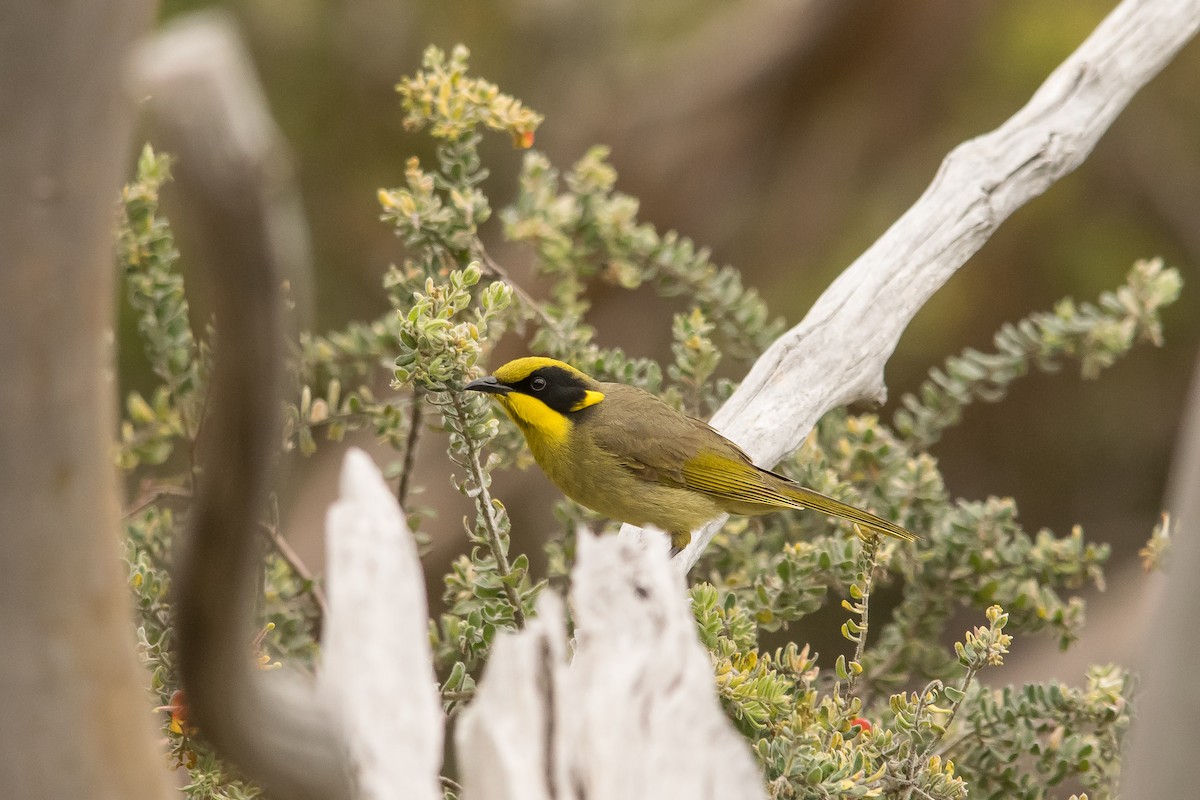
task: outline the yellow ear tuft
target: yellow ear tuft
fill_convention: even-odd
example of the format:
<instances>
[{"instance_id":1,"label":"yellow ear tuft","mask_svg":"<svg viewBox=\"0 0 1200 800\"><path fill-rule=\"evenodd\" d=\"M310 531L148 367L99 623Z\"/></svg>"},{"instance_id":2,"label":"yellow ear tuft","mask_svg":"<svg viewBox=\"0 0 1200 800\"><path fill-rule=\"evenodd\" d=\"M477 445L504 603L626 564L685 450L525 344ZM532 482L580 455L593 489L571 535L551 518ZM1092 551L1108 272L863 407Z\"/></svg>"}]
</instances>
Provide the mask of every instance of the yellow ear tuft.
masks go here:
<instances>
[{"instance_id":1,"label":"yellow ear tuft","mask_svg":"<svg viewBox=\"0 0 1200 800\"><path fill-rule=\"evenodd\" d=\"M605 395L599 391L587 390L583 399L574 404L570 410L576 412L593 405L597 404L605 399Z\"/></svg>"}]
</instances>

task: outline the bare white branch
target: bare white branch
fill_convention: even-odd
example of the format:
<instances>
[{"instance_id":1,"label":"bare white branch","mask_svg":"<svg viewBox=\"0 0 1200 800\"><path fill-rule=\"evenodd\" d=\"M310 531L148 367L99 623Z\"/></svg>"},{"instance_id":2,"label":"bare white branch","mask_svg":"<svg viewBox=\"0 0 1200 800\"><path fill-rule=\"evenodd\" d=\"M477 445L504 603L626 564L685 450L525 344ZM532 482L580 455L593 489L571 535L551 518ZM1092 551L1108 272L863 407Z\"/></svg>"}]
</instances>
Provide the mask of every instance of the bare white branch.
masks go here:
<instances>
[{"instance_id":1,"label":"bare white branch","mask_svg":"<svg viewBox=\"0 0 1200 800\"><path fill-rule=\"evenodd\" d=\"M570 796L566 757L567 743L561 736L564 713L562 687L567 669L565 625L561 599L547 591L539 597L536 616L518 634L498 636L488 660L485 674L470 705L463 711L456 729L456 742L465 800L488 798L519 800L564 800Z\"/></svg>"},{"instance_id":2,"label":"bare white branch","mask_svg":"<svg viewBox=\"0 0 1200 800\"><path fill-rule=\"evenodd\" d=\"M464 713L457 733L458 758L464 769L464 800L497 800L504 798L616 800L633 797L764 797L761 775L744 739L735 731L717 702L710 657L698 640L682 576L668 562L665 538L645 546L615 537L595 538L583 531L578 538L579 555L573 574L572 606L576 627L576 651L568 663L563 656L561 613L556 603L541 605L539 616L523 632L500 637L474 701Z\"/></svg>"},{"instance_id":3,"label":"bare white branch","mask_svg":"<svg viewBox=\"0 0 1200 800\"><path fill-rule=\"evenodd\" d=\"M988 239L1004 219L1082 163L1104 132L1135 94L1161 70L1200 28L1200 0L1124 0L1070 57L1050 75L1026 105L995 131L963 143L948 154L926 192L890 229L835 280L800 323L779 339L758 359L736 392L713 418L713 425L744 448L758 463L770 466L798 447L824 412L860 399L884 400L883 367L914 314ZM689 570L723 522L723 517L693 534L693 541L676 560ZM640 538L639 530L626 524L621 534Z\"/></svg>"},{"instance_id":4,"label":"bare white branch","mask_svg":"<svg viewBox=\"0 0 1200 800\"><path fill-rule=\"evenodd\" d=\"M422 571L414 539L390 489L368 455L353 447L346 454L340 482L340 497L327 514L327 556L329 614L325 619L322 640L322 669L318 681L319 692L340 724L349 752L357 800L434 800L441 797L438 775L441 767L444 722L428 638L428 612Z\"/></svg>"}]
</instances>

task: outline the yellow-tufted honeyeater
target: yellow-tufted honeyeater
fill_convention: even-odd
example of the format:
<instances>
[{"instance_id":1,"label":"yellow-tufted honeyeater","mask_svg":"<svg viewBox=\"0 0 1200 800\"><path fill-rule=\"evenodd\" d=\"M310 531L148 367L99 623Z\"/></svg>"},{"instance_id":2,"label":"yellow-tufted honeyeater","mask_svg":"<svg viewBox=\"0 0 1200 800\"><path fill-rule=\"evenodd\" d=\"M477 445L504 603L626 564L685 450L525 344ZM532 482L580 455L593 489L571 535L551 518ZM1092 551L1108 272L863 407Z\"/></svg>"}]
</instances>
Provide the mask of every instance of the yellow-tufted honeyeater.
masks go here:
<instances>
[{"instance_id":1,"label":"yellow-tufted honeyeater","mask_svg":"<svg viewBox=\"0 0 1200 800\"><path fill-rule=\"evenodd\" d=\"M790 479L757 466L738 447L702 421L680 413L659 398L639 388L616 383L599 382L564 362L542 357L524 357L503 365L491 376L470 382L464 389L490 393L522 431L537 463L557 487L571 499L609 518L638 525L652 525L670 534L674 552L688 544L693 530L722 513L756 515L788 508L816 510L910 542L917 538L900 525L801 486Z\"/></svg>"}]
</instances>

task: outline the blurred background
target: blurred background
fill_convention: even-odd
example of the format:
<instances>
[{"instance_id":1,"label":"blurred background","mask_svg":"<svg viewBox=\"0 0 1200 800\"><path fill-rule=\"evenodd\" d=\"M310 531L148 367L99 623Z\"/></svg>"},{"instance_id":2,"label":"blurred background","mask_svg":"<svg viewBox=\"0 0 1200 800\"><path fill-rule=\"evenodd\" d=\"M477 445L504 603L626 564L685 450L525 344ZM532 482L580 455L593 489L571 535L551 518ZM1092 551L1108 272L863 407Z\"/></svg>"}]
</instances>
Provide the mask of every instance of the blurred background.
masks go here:
<instances>
[{"instance_id":1,"label":"blurred background","mask_svg":"<svg viewBox=\"0 0 1200 800\"><path fill-rule=\"evenodd\" d=\"M611 145L620 190L641 199L641 218L713 248L715 262L735 265L790 325L796 323L830 282L919 196L952 146L1002 124L1117 3L1088 0L1049 6L1039 1L678 0L674 2L531 0L477 3L424 0L245 0L225 3L165 0L163 20L203 7L223 5L241 21L276 117L293 150L311 230L316 270L316 330L324 331L386 311L380 277L404 256L399 242L380 220L375 190L402 184L405 158L431 155L426 138L403 131L394 83L417 69L426 44L469 46L473 71L547 116L534 145L565 169L595 143ZM1136 258L1161 256L1185 275L1184 296L1165 313L1165 348L1142 347L1096 381L1083 382L1075 369L1023 379L1000 405L978 405L934 448L951 491L964 498L1013 495L1027 531L1048 527L1063 536L1078 522L1089 538L1113 543L1109 592L1091 600L1083 645L1062 658L1050 642L1019 641L1003 681L1049 676L1078 681L1084 662L1131 659L1144 602L1157 580L1141 576L1135 555L1159 516L1175 437L1200 338L1200 108L1195 92L1200 46L1194 41L1123 113L1083 167L1006 221L997 235L917 315L888 366L888 420L899 396L918 387L928 369L967 346L988 350L996 328L1069 295L1082 302L1119 285ZM601 341L640 356L669 356L670 314L653 296L600 289L592 317ZM451 487L439 438L423 438L418 476L439 516L424 523L437 548L430 561L431 599L437 599L446 562L466 546L459 521L467 506ZM334 493L338 454L328 447L294 473L285 525L307 562L320 565L324 509ZM558 495L533 469L499 478L496 489L513 513L515 548L539 555L544 537L557 529L549 509ZM494 135L483 151L493 174L485 187L497 210L511 199L522 154ZM503 246L495 217L484 231L494 255L535 295L541 290L522 249ZM149 383L126 309L122 359L124 390ZM514 339L502 343L497 362L526 349ZM745 367L725 363L733 377Z\"/></svg>"}]
</instances>

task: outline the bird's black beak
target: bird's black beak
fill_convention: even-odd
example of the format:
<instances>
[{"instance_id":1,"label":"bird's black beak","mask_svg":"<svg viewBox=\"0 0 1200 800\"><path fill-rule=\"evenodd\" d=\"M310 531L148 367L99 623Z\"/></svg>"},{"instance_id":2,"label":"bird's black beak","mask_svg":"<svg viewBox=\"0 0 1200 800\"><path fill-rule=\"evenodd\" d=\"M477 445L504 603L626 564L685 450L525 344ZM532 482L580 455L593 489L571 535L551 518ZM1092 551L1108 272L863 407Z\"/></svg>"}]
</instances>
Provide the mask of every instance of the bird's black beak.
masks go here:
<instances>
[{"instance_id":1,"label":"bird's black beak","mask_svg":"<svg viewBox=\"0 0 1200 800\"><path fill-rule=\"evenodd\" d=\"M510 393L512 388L499 382L494 376L489 376L472 381L464 387L464 391L475 391L501 395Z\"/></svg>"}]
</instances>

